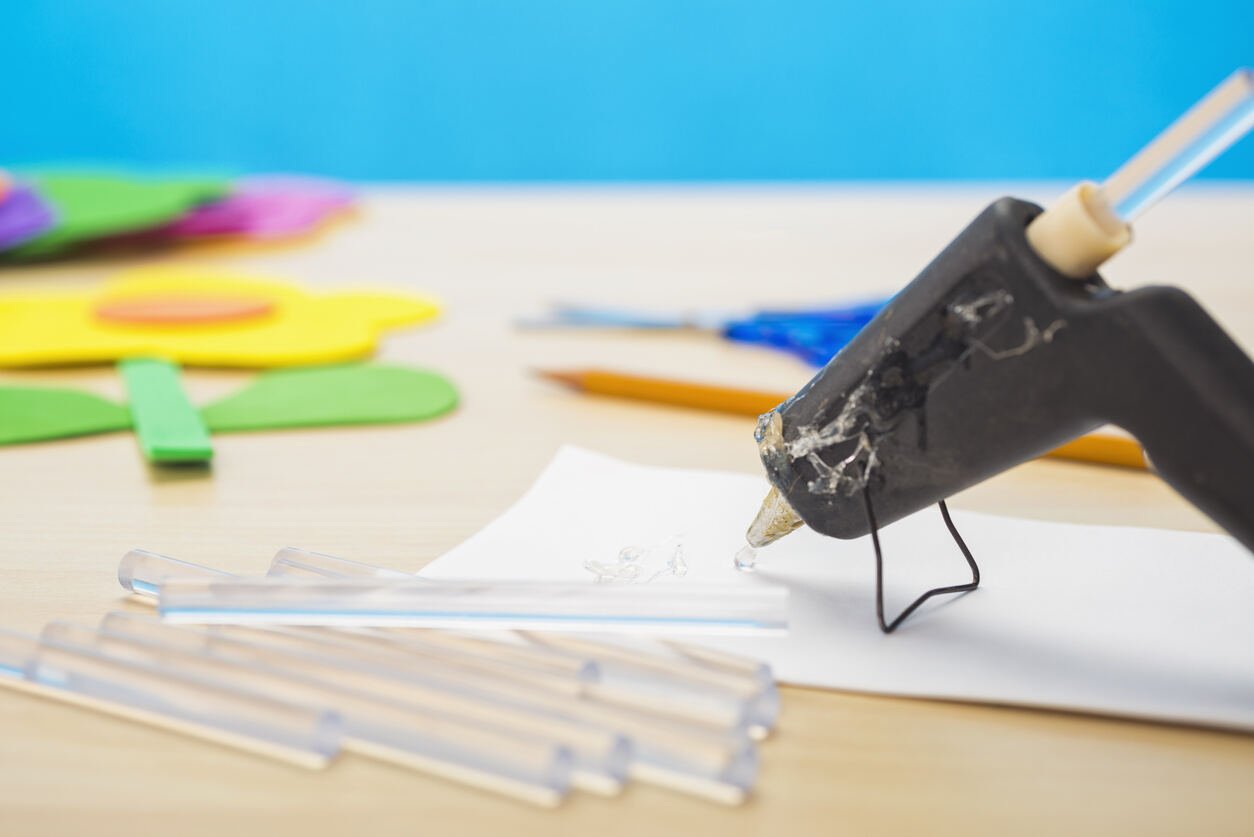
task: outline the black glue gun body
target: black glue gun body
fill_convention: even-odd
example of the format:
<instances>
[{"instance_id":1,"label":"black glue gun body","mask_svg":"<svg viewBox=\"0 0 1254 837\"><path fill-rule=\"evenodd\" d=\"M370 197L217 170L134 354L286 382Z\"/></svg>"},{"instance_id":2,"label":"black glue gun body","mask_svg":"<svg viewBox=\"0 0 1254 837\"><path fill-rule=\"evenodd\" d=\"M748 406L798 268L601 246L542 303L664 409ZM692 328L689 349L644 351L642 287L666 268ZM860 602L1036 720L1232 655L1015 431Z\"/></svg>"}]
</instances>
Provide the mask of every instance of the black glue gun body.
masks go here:
<instances>
[{"instance_id":1,"label":"black glue gun body","mask_svg":"<svg viewBox=\"0 0 1254 837\"><path fill-rule=\"evenodd\" d=\"M879 524L886 525L1110 422L1126 429L1143 445L1156 471L1179 492L1254 551L1254 364L1190 295L1172 287L1149 287L1127 292L1114 291L1096 274L1080 281L1058 273L1034 252L1024 229L1042 210L1033 204L1007 198L990 205L799 393L760 420L757 436L769 479L802 521L823 534L849 539L869 533L868 501Z\"/></svg>"}]
</instances>

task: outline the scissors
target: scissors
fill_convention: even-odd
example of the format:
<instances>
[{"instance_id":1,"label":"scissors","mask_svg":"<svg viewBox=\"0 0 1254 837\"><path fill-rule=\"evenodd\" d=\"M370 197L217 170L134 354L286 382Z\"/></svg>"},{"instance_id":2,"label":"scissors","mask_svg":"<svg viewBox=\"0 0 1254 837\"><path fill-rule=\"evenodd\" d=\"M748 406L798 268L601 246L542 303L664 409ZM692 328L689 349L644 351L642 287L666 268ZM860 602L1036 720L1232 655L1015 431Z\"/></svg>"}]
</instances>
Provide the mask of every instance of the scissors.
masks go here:
<instances>
[{"instance_id":1,"label":"scissors","mask_svg":"<svg viewBox=\"0 0 1254 837\"><path fill-rule=\"evenodd\" d=\"M797 310L763 309L746 315L706 310L674 311L655 311L563 304L555 305L547 316L517 321L520 327L532 329L557 328L615 328L665 331L678 330L709 331L734 341L767 346L784 351L815 367L823 366L877 314L888 300L876 300L846 306Z\"/></svg>"}]
</instances>

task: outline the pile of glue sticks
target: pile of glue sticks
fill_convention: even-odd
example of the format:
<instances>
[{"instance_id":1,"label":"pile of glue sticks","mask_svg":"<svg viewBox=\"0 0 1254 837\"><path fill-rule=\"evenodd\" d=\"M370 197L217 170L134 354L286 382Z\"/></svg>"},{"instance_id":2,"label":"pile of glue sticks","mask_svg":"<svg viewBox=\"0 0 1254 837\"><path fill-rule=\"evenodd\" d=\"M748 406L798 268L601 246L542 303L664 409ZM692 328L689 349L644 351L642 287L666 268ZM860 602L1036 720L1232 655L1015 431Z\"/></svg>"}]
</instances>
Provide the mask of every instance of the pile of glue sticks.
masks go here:
<instances>
[{"instance_id":1,"label":"pile of glue sticks","mask_svg":"<svg viewBox=\"0 0 1254 837\"><path fill-rule=\"evenodd\" d=\"M613 797L633 780L733 806L749 797L758 773L758 743L770 735L779 715L779 694L769 666L725 652L669 640L594 639L577 632L529 630L462 630L392 626L376 617L374 626L330 624L327 609L305 604L318 618L302 619L297 611L313 592L338 586L338 600L376 601L379 589L405 590L416 585L463 604L458 621L428 623L484 627L475 615L520 611L519 598L505 585L421 580L414 576L302 550L284 549L276 555L266 576L251 580L137 549L125 555L118 578L135 601L161 605L159 612L110 611L95 626L53 621L36 637L0 630L0 684L129 718L308 768L325 768L342 754L356 754L544 807L556 806L574 790ZM619 599L637 608L638 592L611 586L583 585L578 607L555 604L568 594L536 584L528 595L546 600L547 620L579 619L592 600L602 616L613 613ZM783 602L768 591L763 598L691 608L688 602L652 610L659 620L710 618L717 606L732 609L770 627L783 611ZM272 610L288 614L277 624L248 604L258 585L269 588ZM428 604L430 593L408 599L407 609L447 618L457 609ZM548 624L513 612L514 626Z\"/></svg>"}]
</instances>

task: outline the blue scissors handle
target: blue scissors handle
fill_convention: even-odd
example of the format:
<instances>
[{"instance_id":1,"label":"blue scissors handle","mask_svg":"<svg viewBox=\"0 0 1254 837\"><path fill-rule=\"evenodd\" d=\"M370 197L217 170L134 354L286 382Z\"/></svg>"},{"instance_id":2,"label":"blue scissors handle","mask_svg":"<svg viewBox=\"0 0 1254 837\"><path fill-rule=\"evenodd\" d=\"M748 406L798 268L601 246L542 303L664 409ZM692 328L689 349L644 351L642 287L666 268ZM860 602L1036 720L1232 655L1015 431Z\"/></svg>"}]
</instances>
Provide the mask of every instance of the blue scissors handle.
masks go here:
<instances>
[{"instance_id":1,"label":"blue scissors handle","mask_svg":"<svg viewBox=\"0 0 1254 837\"><path fill-rule=\"evenodd\" d=\"M769 310L759 312L750 317L729 321L724 327L722 336L732 340L770 346L790 353L813 366L823 366L860 331L880 310L886 302L879 301L861 305L837 308L796 311Z\"/></svg>"}]
</instances>

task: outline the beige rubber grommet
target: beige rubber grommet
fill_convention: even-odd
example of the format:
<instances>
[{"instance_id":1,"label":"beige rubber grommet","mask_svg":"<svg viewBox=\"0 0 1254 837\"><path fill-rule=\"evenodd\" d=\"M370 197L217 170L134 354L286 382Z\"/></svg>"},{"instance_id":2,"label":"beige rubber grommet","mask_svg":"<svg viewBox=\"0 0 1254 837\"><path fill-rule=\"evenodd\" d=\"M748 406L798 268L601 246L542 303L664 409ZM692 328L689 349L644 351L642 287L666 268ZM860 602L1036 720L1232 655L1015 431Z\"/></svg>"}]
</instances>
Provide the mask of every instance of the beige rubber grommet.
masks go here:
<instances>
[{"instance_id":1,"label":"beige rubber grommet","mask_svg":"<svg viewBox=\"0 0 1254 837\"><path fill-rule=\"evenodd\" d=\"M1131 241L1131 228L1117 216L1098 186L1094 182L1086 181L1078 184L1062 196L1056 204L1032 221L1026 232L1029 243L1042 258L1062 274L1079 280L1091 276L1099 266Z\"/></svg>"}]
</instances>

